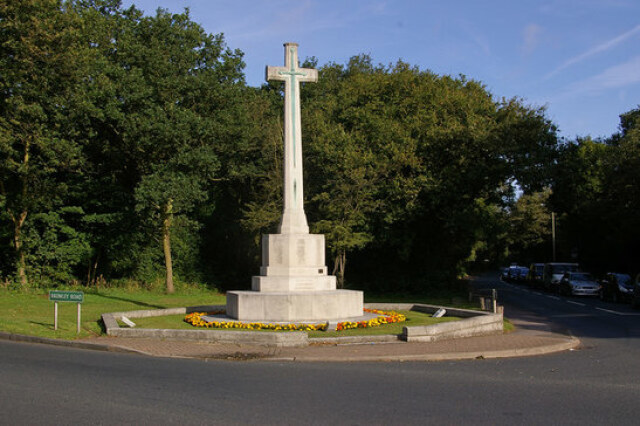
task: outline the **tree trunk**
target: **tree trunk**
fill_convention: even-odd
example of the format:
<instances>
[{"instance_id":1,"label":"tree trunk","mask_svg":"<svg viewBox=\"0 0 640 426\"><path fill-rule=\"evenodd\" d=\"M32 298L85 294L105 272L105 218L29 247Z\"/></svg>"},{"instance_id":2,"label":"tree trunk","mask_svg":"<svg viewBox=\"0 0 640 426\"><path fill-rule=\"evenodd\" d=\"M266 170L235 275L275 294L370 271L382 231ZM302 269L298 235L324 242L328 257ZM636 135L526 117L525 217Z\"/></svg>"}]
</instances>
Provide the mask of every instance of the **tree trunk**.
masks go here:
<instances>
[{"instance_id":1,"label":"tree trunk","mask_svg":"<svg viewBox=\"0 0 640 426\"><path fill-rule=\"evenodd\" d=\"M97 286L97 282L96 278L97 270L100 254L100 252L98 252L95 257L95 260L92 258L89 259L89 262L87 276L87 286L90 286L96 284L96 288Z\"/></svg>"},{"instance_id":2,"label":"tree trunk","mask_svg":"<svg viewBox=\"0 0 640 426\"><path fill-rule=\"evenodd\" d=\"M173 199L169 199L166 204L163 214L162 235L166 274L166 292L170 294L174 292L172 265L172 260L170 238L170 229L172 222L173 215L172 208Z\"/></svg>"},{"instance_id":3,"label":"tree trunk","mask_svg":"<svg viewBox=\"0 0 640 426\"><path fill-rule=\"evenodd\" d=\"M22 211L16 215L16 212L11 209L7 209L14 226L14 232L13 241L17 259L17 270L20 282L23 287L28 286L28 280L26 272L26 257L23 248L22 229L28 213L27 209L23 207ZM31 141L27 138L25 142L22 167L28 176ZM27 199L28 185L27 186L28 179L24 176L21 183L22 187L21 194L23 202ZM6 189L3 183L0 181L0 193L6 196Z\"/></svg>"},{"instance_id":4,"label":"tree trunk","mask_svg":"<svg viewBox=\"0 0 640 426\"><path fill-rule=\"evenodd\" d=\"M17 256L18 265L17 266L17 270L21 285L25 288L28 284L28 281L26 273L26 264L25 255L22 247L23 243L21 236L22 227L27 216L27 212L25 209L18 217L11 215L12 220L14 224L14 246Z\"/></svg>"},{"instance_id":5,"label":"tree trunk","mask_svg":"<svg viewBox=\"0 0 640 426\"><path fill-rule=\"evenodd\" d=\"M333 275L336 275L337 279L337 288L344 288L344 278L346 262L346 250L339 250L335 258L334 262Z\"/></svg>"}]
</instances>

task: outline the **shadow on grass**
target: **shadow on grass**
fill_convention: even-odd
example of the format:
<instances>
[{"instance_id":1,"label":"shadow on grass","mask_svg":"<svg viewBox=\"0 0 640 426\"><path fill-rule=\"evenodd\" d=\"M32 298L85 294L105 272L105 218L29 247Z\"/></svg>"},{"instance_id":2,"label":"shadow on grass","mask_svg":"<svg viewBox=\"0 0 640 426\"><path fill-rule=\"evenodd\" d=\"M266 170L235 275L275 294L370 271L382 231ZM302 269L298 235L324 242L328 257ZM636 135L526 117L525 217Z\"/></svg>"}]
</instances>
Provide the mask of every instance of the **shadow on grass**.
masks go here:
<instances>
[{"instance_id":1,"label":"shadow on grass","mask_svg":"<svg viewBox=\"0 0 640 426\"><path fill-rule=\"evenodd\" d=\"M31 324L42 326L50 330L54 330L54 325L50 323L44 323L32 321L29 321L30 325Z\"/></svg>"},{"instance_id":2,"label":"shadow on grass","mask_svg":"<svg viewBox=\"0 0 640 426\"><path fill-rule=\"evenodd\" d=\"M144 302L128 298L103 294L96 292L94 295L110 299L115 300L132 303L132 304L149 308L160 309L166 309L168 306L157 305Z\"/></svg>"}]
</instances>

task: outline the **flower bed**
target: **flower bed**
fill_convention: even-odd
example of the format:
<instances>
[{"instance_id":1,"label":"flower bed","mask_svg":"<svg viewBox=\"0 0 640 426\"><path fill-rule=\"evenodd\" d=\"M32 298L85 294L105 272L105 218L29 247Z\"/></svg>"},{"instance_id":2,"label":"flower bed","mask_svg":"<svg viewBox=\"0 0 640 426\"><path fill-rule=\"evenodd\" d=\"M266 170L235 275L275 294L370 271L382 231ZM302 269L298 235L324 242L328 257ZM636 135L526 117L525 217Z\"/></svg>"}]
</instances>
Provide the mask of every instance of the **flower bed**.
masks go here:
<instances>
[{"instance_id":1,"label":"flower bed","mask_svg":"<svg viewBox=\"0 0 640 426\"><path fill-rule=\"evenodd\" d=\"M336 331L358 328L365 328L374 327L386 324L404 322L406 319L405 315L391 311L390 312L365 308L364 311L371 313L378 314L378 317L366 321L352 322L348 321L337 323Z\"/></svg>"},{"instance_id":2,"label":"flower bed","mask_svg":"<svg viewBox=\"0 0 640 426\"><path fill-rule=\"evenodd\" d=\"M265 330L288 331L323 331L327 329L328 323L314 324L280 324L253 322L248 323L228 321L214 321L208 322L203 320L201 316L220 314L224 314L224 311L208 312L194 312L185 316L184 321L197 327L228 329ZM377 317L366 321L353 322L347 321L338 323L336 329L338 331L359 328L365 328L374 327L386 324L403 322L407 319L403 314L370 309L364 309L365 312L373 313L378 315Z\"/></svg>"}]
</instances>

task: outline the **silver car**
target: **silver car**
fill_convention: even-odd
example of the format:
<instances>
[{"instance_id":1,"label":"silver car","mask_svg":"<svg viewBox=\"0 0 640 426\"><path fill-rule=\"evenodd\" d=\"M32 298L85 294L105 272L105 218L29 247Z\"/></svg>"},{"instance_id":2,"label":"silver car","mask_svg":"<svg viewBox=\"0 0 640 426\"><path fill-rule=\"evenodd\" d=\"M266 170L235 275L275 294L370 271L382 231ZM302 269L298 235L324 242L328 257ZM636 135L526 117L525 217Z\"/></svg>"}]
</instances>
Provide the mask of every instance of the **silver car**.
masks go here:
<instances>
[{"instance_id":1,"label":"silver car","mask_svg":"<svg viewBox=\"0 0 640 426\"><path fill-rule=\"evenodd\" d=\"M566 272L560 281L559 289L561 294L565 295L599 296L600 286L596 280L592 277L590 273L582 272Z\"/></svg>"}]
</instances>

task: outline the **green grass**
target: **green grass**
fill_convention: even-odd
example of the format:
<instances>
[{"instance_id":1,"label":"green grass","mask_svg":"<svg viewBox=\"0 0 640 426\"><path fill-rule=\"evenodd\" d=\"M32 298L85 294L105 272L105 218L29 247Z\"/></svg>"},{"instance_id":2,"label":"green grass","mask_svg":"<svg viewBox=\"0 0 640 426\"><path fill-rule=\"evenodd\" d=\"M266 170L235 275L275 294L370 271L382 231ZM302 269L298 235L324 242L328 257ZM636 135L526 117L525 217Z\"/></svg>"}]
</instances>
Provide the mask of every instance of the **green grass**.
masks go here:
<instances>
[{"instance_id":1,"label":"green grass","mask_svg":"<svg viewBox=\"0 0 640 426\"><path fill-rule=\"evenodd\" d=\"M59 303L59 323L58 330L54 331L54 303L48 300L48 290L17 291L0 288L0 331L50 338L72 339L103 335L100 319L102 313L148 309L159 309L199 305L216 304L223 305L227 302L225 296L214 291L196 288L181 289L171 296L159 291L114 288L98 290L84 288L85 294L82 310L81 333L76 335L76 319L77 309L75 303ZM422 325L455 319L450 317L434 319L429 315L416 312L406 312L407 322L370 328L347 330L339 332L310 332L310 337L324 337L387 334L401 334L403 326ZM373 295L366 298L366 302L411 303L422 303L470 308L477 308L460 297L435 297L400 295ZM182 315L142 318L132 318L139 328L195 329L191 325L184 322ZM513 330L513 325L505 320L505 331Z\"/></svg>"},{"instance_id":2,"label":"green grass","mask_svg":"<svg viewBox=\"0 0 640 426\"><path fill-rule=\"evenodd\" d=\"M136 324L136 328L159 329L170 329L193 330L198 328L188 323L184 322L185 315L169 315L165 316L152 317L140 318L130 318ZM119 323L122 328L123 323ZM124 327L128 327L125 324Z\"/></svg>"},{"instance_id":3,"label":"green grass","mask_svg":"<svg viewBox=\"0 0 640 426\"><path fill-rule=\"evenodd\" d=\"M503 321L504 332L507 333L514 331L517 328L509 320L505 318Z\"/></svg>"},{"instance_id":4,"label":"green grass","mask_svg":"<svg viewBox=\"0 0 640 426\"><path fill-rule=\"evenodd\" d=\"M43 337L54 338L71 339L102 335L103 333L100 323L101 314L110 312L149 309L158 309L209 304L225 304L225 296L212 291L191 289L171 295L164 294L160 292L139 291L130 291L119 289L110 289L95 291L85 290L85 296L82 305L81 333L76 335L77 304L63 302L58 304L58 330L54 332L54 303L48 300L48 290L20 292L0 289L0 331Z\"/></svg>"}]
</instances>

